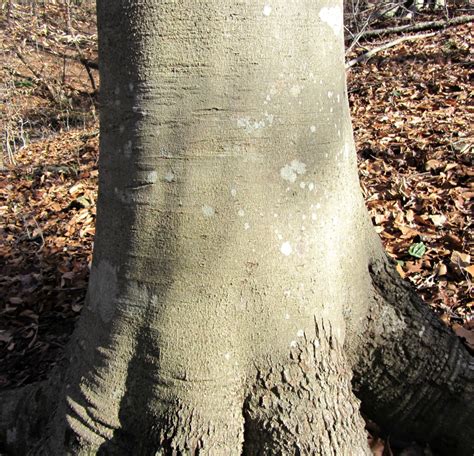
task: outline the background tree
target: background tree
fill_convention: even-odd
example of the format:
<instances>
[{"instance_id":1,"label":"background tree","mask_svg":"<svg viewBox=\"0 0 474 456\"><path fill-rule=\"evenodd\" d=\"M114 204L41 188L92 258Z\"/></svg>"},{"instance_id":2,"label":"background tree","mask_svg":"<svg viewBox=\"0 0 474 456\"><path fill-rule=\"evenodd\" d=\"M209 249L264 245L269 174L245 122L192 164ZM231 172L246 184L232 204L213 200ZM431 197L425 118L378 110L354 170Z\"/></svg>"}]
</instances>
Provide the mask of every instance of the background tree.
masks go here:
<instances>
[{"instance_id":1,"label":"background tree","mask_svg":"<svg viewBox=\"0 0 474 456\"><path fill-rule=\"evenodd\" d=\"M364 426L349 382L354 369L356 389L370 415L402 434L410 434L459 455L472 452L472 360L456 338L431 315L391 269L369 223L359 190L345 86L341 4L298 0L267 4L229 1L181 2L98 2L101 61L101 163L98 232L87 305L69 347L66 363L46 384L32 386L5 399L0 424L10 447L21 453L40 434L39 442L31 452L50 454L183 454L199 452L211 454L367 454ZM41 410L58 396L57 409L49 425ZM434 344L445 348L446 358L439 360Z\"/></svg>"}]
</instances>

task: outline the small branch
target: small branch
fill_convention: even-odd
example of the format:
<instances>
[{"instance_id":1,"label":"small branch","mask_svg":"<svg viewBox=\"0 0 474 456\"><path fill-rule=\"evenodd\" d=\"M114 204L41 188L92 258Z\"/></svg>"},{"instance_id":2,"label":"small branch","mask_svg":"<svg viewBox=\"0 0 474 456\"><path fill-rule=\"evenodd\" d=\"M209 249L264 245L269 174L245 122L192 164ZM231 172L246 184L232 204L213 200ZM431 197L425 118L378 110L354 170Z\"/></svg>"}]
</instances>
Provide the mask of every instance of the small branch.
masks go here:
<instances>
[{"instance_id":1,"label":"small branch","mask_svg":"<svg viewBox=\"0 0 474 456\"><path fill-rule=\"evenodd\" d=\"M431 32L433 33L422 34L411 36L402 37L390 42L386 43L383 45L375 48L347 62L345 66L347 69L359 63L364 62L368 60L376 54L382 51L395 46L403 42L408 41L412 41L429 37L434 36L437 32Z\"/></svg>"},{"instance_id":2,"label":"small branch","mask_svg":"<svg viewBox=\"0 0 474 456\"><path fill-rule=\"evenodd\" d=\"M19 59L28 69L34 76L37 80L40 85L43 86L50 95L54 102L59 103L59 99L58 95L54 89L44 80L42 76L26 59L17 48L14 52Z\"/></svg>"},{"instance_id":3,"label":"small branch","mask_svg":"<svg viewBox=\"0 0 474 456\"><path fill-rule=\"evenodd\" d=\"M70 6L70 0L67 0L66 3L67 25L68 30L73 39L73 42L78 54L78 59L84 66L88 75L94 95L97 91L97 87L95 83L94 77L92 73L91 68L81 48L78 43L75 33L72 27L71 15Z\"/></svg>"},{"instance_id":4,"label":"small branch","mask_svg":"<svg viewBox=\"0 0 474 456\"><path fill-rule=\"evenodd\" d=\"M474 15L463 15L447 20L425 22L421 22L413 25L406 25L382 29L366 30L361 34L360 39L365 39L386 34L393 34L405 32L414 32L426 30L436 30L445 28L451 26L459 25L474 21Z\"/></svg>"}]
</instances>

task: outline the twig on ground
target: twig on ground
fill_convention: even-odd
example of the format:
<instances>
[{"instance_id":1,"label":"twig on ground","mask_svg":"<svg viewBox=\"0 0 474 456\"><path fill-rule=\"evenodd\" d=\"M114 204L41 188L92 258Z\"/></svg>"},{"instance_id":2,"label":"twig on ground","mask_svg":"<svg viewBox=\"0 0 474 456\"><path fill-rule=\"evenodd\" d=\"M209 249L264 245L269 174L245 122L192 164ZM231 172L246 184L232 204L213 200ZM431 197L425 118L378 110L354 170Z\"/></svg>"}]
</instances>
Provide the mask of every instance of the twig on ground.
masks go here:
<instances>
[{"instance_id":1,"label":"twig on ground","mask_svg":"<svg viewBox=\"0 0 474 456\"><path fill-rule=\"evenodd\" d=\"M52 100L59 104L59 97L55 90L46 82L41 74L29 63L21 52L16 48L15 53L19 59L28 69L34 76L37 80L40 85L49 93Z\"/></svg>"},{"instance_id":2,"label":"twig on ground","mask_svg":"<svg viewBox=\"0 0 474 456\"><path fill-rule=\"evenodd\" d=\"M406 25L388 28L380 29L367 30L361 33L361 37L358 39L365 39L386 34L393 34L405 32L414 32L426 30L436 30L445 28L451 26L459 25L474 21L474 15L463 15L447 20L423 22L411 25Z\"/></svg>"},{"instance_id":3,"label":"twig on ground","mask_svg":"<svg viewBox=\"0 0 474 456\"><path fill-rule=\"evenodd\" d=\"M390 42L384 44L369 51L364 53L357 57L349 61L345 64L346 69L351 67L359 63L364 62L368 60L376 54L382 51L395 46L403 42L416 40L434 36L437 32L431 32L431 33L402 37Z\"/></svg>"}]
</instances>

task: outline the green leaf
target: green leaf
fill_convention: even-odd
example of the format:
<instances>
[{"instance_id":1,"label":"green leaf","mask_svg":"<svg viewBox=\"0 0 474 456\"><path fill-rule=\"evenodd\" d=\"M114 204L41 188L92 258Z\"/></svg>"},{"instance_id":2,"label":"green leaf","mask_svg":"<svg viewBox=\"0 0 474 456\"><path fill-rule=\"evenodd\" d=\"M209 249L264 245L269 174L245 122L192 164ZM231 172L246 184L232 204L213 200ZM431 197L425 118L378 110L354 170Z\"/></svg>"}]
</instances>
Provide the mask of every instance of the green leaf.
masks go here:
<instances>
[{"instance_id":1,"label":"green leaf","mask_svg":"<svg viewBox=\"0 0 474 456\"><path fill-rule=\"evenodd\" d=\"M423 242L418 242L420 243L413 243L409 248L408 253L412 256L416 258L421 258L425 253L427 248Z\"/></svg>"},{"instance_id":2,"label":"green leaf","mask_svg":"<svg viewBox=\"0 0 474 456\"><path fill-rule=\"evenodd\" d=\"M34 85L31 81L27 80L18 80L14 82L16 88L17 87L34 87Z\"/></svg>"}]
</instances>

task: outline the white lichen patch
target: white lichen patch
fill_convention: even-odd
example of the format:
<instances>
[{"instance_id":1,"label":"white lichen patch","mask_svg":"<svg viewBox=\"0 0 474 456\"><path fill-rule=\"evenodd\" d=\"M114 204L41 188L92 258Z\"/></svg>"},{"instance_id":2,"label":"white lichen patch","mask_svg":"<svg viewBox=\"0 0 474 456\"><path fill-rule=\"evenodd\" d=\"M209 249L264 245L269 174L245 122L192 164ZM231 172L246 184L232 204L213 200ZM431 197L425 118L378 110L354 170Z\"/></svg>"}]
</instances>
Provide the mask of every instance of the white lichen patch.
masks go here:
<instances>
[{"instance_id":1,"label":"white lichen patch","mask_svg":"<svg viewBox=\"0 0 474 456\"><path fill-rule=\"evenodd\" d=\"M324 7L320 10L319 14L319 18L331 28L336 35L338 35L341 33L343 26L343 15L342 10L338 5L333 7Z\"/></svg>"},{"instance_id":2,"label":"white lichen patch","mask_svg":"<svg viewBox=\"0 0 474 456\"><path fill-rule=\"evenodd\" d=\"M351 149L350 145L348 145L347 143L344 145L343 154L344 159L348 159L350 155Z\"/></svg>"},{"instance_id":3,"label":"white lichen patch","mask_svg":"<svg viewBox=\"0 0 474 456\"><path fill-rule=\"evenodd\" d=\"M208 205L203 205L201 209L202 212L205 217L212 217L215 215L215 211L214 208Z\"/></svg>"},{"instance_id":4,"label":"white lichen patch","mask_svg":"<svg viewBox=\"0 0 474 456\"><path fill-rule=\"evenodd\" d=\"M329 97L327 98L332 98L334 94L332 91L328 91L327 96Z\"/></svg>"},{"instance_id":5,"label":"white lichen patch","mask_svg":"<svg viewBox=\"0 0 474 456\"><path fill-rule=\"evenodd\" d=\"M272 125L274 120L274 116L273 114L269 114L266 110L264 114L267 121L268 125Z\"/></svg>"},{"instance_id":6,"label":"white lichen patch","mask_svg":"<svg viewBox=\"0 0 474 456\"><path fill-rule=\"evenodd\" d=\"M315 133L316 131L316 127L313 125L311 125L310 128L311 133Z\"/></svg>"},{"instance_id":7,"label":"white lichen patch","mask_svg":"<svg viewBox=\"0 0 474 456\"><path fill-rule=\"evenodd\" d=\"M241 217L245 216L245 211L243 209L239 209L237 213L239 217Z\"/></svg>"},{"instance_id":8,"label":"white lichen patch","mask_svg":"<svg viewBox=\"0 0 474 456\"><path fill-rule=\"evenodd\" d=\"M175 176L173 172L170 170L168 170L166 174L164 176L164 180L169 183L173 182L175 180Z\"/></svg>"},{"instance_id":9,"label":"white lichen patch","mask_svg":"<svg viewBox=\"0 0 474 456\"><path fill-rule=\"evenodd\" d=\"M311 181L308 185L308 190L312 192L314 189L314 183L312 182Z\"/></svg>"},{"instance_id":10,"label":"white lichen patch","mask_svg":"<svg viewBox=\"0 0 474 456\"><path fill-rule=\"evenodd\" d=\"M299 186L300 186L301 189L305 189L306 185L306 182L302 181L304 182L301 182Z\"/></svg>"},{"instance_id":11,"label":"white lichen patch","mask_svg":"<svg viewBox=\"0 0 474 456\"><path fill-rule=\"evenodd\" d=\"M156 171L154 170L149 172L148 172L145 178L145 180L146 182L151 184L156 182L158 175Z\"/></svg>"},{"instance_id":12,"label":"white lichen patch","mask_svg":"<svg viewBox=\"0 0 474 456\"><path fill-rule=\"evenodd\" d=\"M235 188L231 188L230 193L233 198L235 198L237 194L237 190Z\"/></svg>"},{"instance_id":13,"label":"white lichen patch","mask_svg":"<svg viewBox=\"0 0 474 456\"><path fill-rule=\"evenodd\" d=\"M224 358L227 360L230 360L231 356L231 354L227 352L227 353L224 354Z\"/></svg>"},{"instance_id":14,"label":"white lichen patch","mask_svg":"<svg viewBox=\"0 0 474 456\"><path fill-rule=\"evenodd\" d=\"M295 85L290 90L290 92L291 96L296 98L301 92L301 86Z\"/></svg>"},{"instance_id":15,"label":"white lichen patch","mask_svg":"<svg viewBox=\"0 0 474 456\"><path fill-rule=\"evenodd\" d=\"M132 142L130 140L125 143L124 148L123 150L124 154L127 158L130 157L130 156L132 152Z\"/></svg>"},{"instance_id":16,"label":"white lichen patch","mask_svg":"<svg viewBox=\"0 0 474 456\"><path fill-rule=\"evenodd\" d=\"M293 348L295 348L297 346L297 342L294 340L293 339L290 343L290 347Z\"/></svg>"},{"instance_id":17,"label":"white lichen patch","mask_svg":"<svg viewBox=\"0 0 474 456\"><path fill-rule=\"evenodd\" d=\"M106 323L110 322L115 312L115 301L118 288L117 268L115 268L112 264L105 260L102 260L97 267L93 265L91 272L91 276L89 288L90 299L90 303L92 310L98 312L102 320Z\"/></svg>"},{"instance_id":18,"label":"white lichen patch","mask_svg":"<svg viewBox=\"0 0 474 456\"><path fill-rule=\"evenodd\" d=\"M293 250L292 246L291 246L290 242L286 241L281 245L280 250L283 255L288 256L292 254Z\"/></svg>"},{"instance_id":19,"label":"white lichen patch","mask_svg":"<svg viewBox=\"0 0 474 456\"><path fill-rule=\"evenodd\" d=\"M250 224L246 222L245 224L244 222L244 228L245 230L249 230L250 228Z\"/></svg>"},{"instance_id":20,"label":"white lichen patch","mask_svg":"<svg viewBox=\"0 0 474 456\"><path fill-rule=\"evenodd\" d=\"M297 336L298 337L304 337L304 331L305 330L301 329L299 331L298 329Z\"/></svg>"},{"instance_id":21,"label":"white lichen patch","mask_svg":"<svg viewBox=\"0 0 474 456\"><path fill-rule=\"evenodd\" d=\"M6 434L6 442L10 444L16 442L17 438L17 429L16 427L12 427L12 428L7 429Z\"/></svg>"},{"instance_id":22,"label":"white lichen patch","mask_svg":"<svg viewBox=\"0 0 474 456\"><path fill-rule=\"evenodd\" d=\"M270 5L266 4L265 4L262 11L263 15L268 17L271 13L272 11L272 7Z\"/></svg>"},{"instance_id":23,"label":"white lichen patch","mask_svg":"<svg viewBox=\"0 0 474 456\"><path fill-rule=\"evenodd\" d=\"M131 198L123 191L116 187L114 189L114 194L117 199L122 202L128 204L132 201L132 198Z\"/></svg>"},{"instance_id":24,"label":"white lichen patch","mask_svg":"<svg viewBox=\"0 0 474 456\"><path fill-rule=\"evenodd\" d=\"M248 117L243 117L238 119L237 120L237 126L240 128L244 129L247 133L251 133L264 127L265 127L265 121L263 120L253 120Z\"/></svg>"},{"instance_id":25,"label":"white lichen patch","mask_svg":"<svg viewBox=\"0 0 474 456\"><path fill-rule=\"evenodd\" d=\"M298 97L300 94L302 90L302 86L298 85L295 85L290 88L290 94L294 97Z\"/></svg>"},{"instance_id":26,"label":"white lichen patch","mask_svg":"<svg viewBox=\"0 0 474 456\"><path fill-rule=\"evenodd\" d=\"M298 160L293 160L291 163L286 165L280 169L280 175L283 179L293 183L295 182L298 176L306 173L306 165Z\"/></svg>"}]
</instances>

